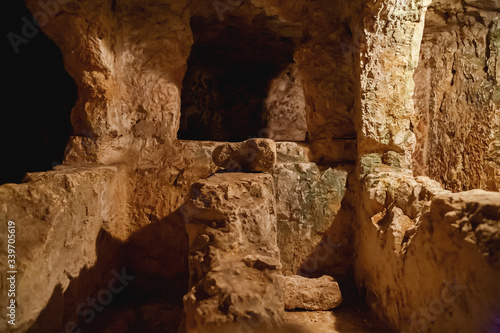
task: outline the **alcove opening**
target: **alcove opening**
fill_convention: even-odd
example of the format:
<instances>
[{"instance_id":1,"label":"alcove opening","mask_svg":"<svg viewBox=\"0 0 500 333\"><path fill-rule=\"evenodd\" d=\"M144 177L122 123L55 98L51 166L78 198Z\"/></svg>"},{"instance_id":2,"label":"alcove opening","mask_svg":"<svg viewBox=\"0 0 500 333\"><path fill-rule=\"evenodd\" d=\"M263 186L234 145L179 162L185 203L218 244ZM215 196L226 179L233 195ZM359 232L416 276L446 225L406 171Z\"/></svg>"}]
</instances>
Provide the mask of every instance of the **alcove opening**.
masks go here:
<instances>
[{"instance_id":1,"label":"alcove opening","mask_svg":"<svg viewBox=\"0 0 500 333\"><path fill-rule=\"evenodd\" d=\"M0 184L9 183L20 183L27 172L37 172L51 170L54 166L62 163L66 145L72 133L70 115L77 98L77 86L64 67L61 51L40 29L33 25L28 36L22 26L33 21L33 17L22 1L8 1L5 11L9 13L7 22L4 26L4 35L12 38L3 38L6 60L3 64L4 69L3 86L9 102L0 122L0 140L2 144L2 159L0 177Z\"/></svg>"},{"instance_id":2,"label":"alcove opening","mask_svg":"<svg viewBox=\"0 0 500 333\"><path fill-rule=\"evenodd\" d=\"M270 81L292 63L298 35L302 32L297 29L283 29L281 34L279 27L270 27L269 18L254 19L250 24L234 21L226 23L192 16L191 25L194 41L187 63L188 67L184 78L181 99L181 118L178 138L185 140L242 141L252 137L261 137L266 125L264 110L264 102L268 94Z\"/></svg>"}]
</instances>

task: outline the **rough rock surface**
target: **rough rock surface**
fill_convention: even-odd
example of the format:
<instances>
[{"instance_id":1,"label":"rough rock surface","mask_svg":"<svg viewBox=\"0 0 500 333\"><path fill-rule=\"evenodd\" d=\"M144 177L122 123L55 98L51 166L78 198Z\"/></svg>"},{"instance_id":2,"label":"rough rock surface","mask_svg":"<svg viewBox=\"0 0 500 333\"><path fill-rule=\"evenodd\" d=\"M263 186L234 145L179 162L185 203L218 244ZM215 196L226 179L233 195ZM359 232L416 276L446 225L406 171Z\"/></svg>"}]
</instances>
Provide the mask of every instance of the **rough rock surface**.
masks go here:
<instances>
[{"instance_id":1,"label":"rough rock surface","mask_svg":"<svg viewBox=\"0 0 500 333\"><path fill-rule=\"evenodd\" d=\"M332 309L340 305L342 301L342 296L337 282L331 277L325 275L319 278L308 278L296 275L284 277L284 291L285 309L290 310L297 309L301 309L319 311Z\"/></svg>"},{"instance_id":2,"label":"rough rock surface","mask_svg":"<svg viewBox=\"0 0 500 333\"><path fill-rule=\"evenodd\" d=\"M409 170L429 175L454 191L475 187L498 190L498 0L435 0L425 17L428 0L337 1L290 1L252 0L224 8L222 20L209 0L150 1L52 1L54 15L45 14L47 1L26 0L31 11L49 18L41 28L61 48L66 68L78 86L78 100L72 112L74 135L68 144L64 165L57 170L28 177L25 183L0 187L0 213L3 220L15 220L19 227L19 265L19 331L56 331L69 321L79 319L75 311L80 302L98 292L110 276L109 268L119 259L137 274L135 295L163 297L187 292L189 240L184 228L183 204L188 198L190 185L218 169L211 159L214 148L221 143L177 141L181 110L182 84L195 35L191 23L200 18L230 26L242 24L285 34L296 43L288 63L294 60L304 91L308 144L278 143L277 160L284 163L272 171L277 183L276 212L269 212L269 220L278 219L282 262L287 274L304 268L313 275L327 268L329 275L351 274L348 262L354 262L356 279L371 308L396 330L469 331L493 331L493 311L499 308L498 277L497 194L484 192L449 193L425 177L414 178ZM266 302L255 305L257 314L265 303L277 309L280 295L265 292L265 287L277 286L279 261L275 244L273 254L260 253L258 247L227 262L227 272L239 272L265 284L252 286L251 299L265 298ZM258 201L259 185L268 202L274 199L271 175L245 175L262 182L235 191ZM210 271L215 286L225 286L243 294L242 285L232 285L221 272ZM241 210L241 221L253 220L266 209L256 211L253 200ZM336 167L339 163L359 163L350 175ZM217 237L230 237L219 230L196 222L193 226L211 228ZM216 251L235 242L219 242L210 249ZM211 292L210 283L202 279L199 288ZM255 233L264 236L246 243L270 241L261 231ZM280 315L273 310L267 319L278 321ZM219 258L211 259L205 263L210 269ZM222 306L219 311L230 313L234 308ZM312 259L311 265L298 263L304 258ZM231 203L247 200L231 196ZM416 133L417 153L411 156L415 140ZM237 299L238 309L248 308ZM372 169L382 162L390 166ZM191 254L191 268L197 267ZM414 101L418 108L413 118ZM204 292L192 296L204 298Z\"/></svg>"},{"instance_id":3,"label":"rough rock surface","mask_svg":"<svg viewBox=\"0 0 500 333\"><path fill-rule=\"evenodd\" d=\"M311 162L311 153L309 145L303 143L289 142L276 142L277 158L277 163L287 163L306 162Z\"/></svg>"},{"instance_id":4,"label":"rough rock surface","mask_svg":"<svg viewBox=\"0 0 500 333\"><path fill-rule=\"evenodd\" d=\"M500 5L499 1L484 2L435 0L432 5L426 18L419 64L415 72L415 115L412 121L417 141L417 145L413 157L413 170L419 175L426 175L440 182L444 187L453 191L477 189L500 191L500 88L500 29L499 25Z\"/></svg>"},{"instance_id":5,"label":"rough rock surface","mask_svg":"<svg viewBox=\"0 0 500 333\"><path fill-rule=\"evenodd\" d=\"M277 246L277 233L273 179L270 175L262 174L224 173L199 181L192 185L189 200L183 210L190 244L189 252L190 290L184 297L186 320L186 332L235 332L253 327L258 330L271 329L282 324L284 310L282 276L280 269L279 250Z\"/></svg>"},{"instance_id":6,"label":"rough rock surface","mask_svg":"<svg viewBox=\"0 0 500 333\"><path fill-rule=\"evenodd\" d=\"M355 275L359 287L366 291L368 304L379 316L394 329L410 332L425 331L437 332L448 331L477 331L490 332L498 329L498 309L500 305L500 289L495 281L500 279L499 259L500 211L500 193L477 190L454 194L442 189L438 183L425 177L412 178L411 172L385 166L378 166L365 178L360 210L356 250Z\"/></svg>"},{"instance_id":7,"label":"rough rock surface","mask_svg":"<svg viewBox=\"0 0 500 333\"><path fill-rule=\"evenodd\" d=\"M118 251L117 244L126 237L126 221L123 211L127 190L125 183L125 173L118 168L109 166L96 168L69 168L43 173L28 174L27 179L31 182L19 185L9 184L0 187L0 236L7 240L7 221L15 221L15 255L16 285L17 319L15 329L21 332L31 327L43 331L61 328L68 313L73 316L78 303L84 301L93 290L108 280L113 269L121 270L115 255ZM52 311L48 327L42 322L34 324L42 309L48 312ZM2 281L6 281L8 268L6 259L0 263ZM2 300L7 300L8 284L1 282L0 296ZM7 258L7 244L3 245L0 251L1 258ZM6 331L6 316L2 316L0 323L1 330Z\"/></svg>"},{"instance_id":8,"label":"rough rock surface","mask_svg":"<svg viewBox=\"0 0 500 333\"><path fill-rule=\"evenodd\" d=\"M424 27L426 9L431 0L413 0L411 1L373 1L366 4L363 14L364 37L361 46L360 72L361 86L361 98L357 124L358 144L358 154L362 155L372 153L382 154L388 151L395 151L399 156L401 167L411 168L411 156L415 142L415 137L410 128L410 118L414 111L412 98L414 89L413 74L418 62L421 39Z\"/></svg>"},{"instance_id":9,"label":"rough rock surface","mask_svg":"<svg viewBox=\"0 0 500 333\"><path fill-rule=\"evenodd\" d=\"M59 46L64 57L65 67L78 86L78 99L72 111L71 119L75 137L71 138L69 155L73 160L98 162L103 164L124 162L135 156L153 154L162 144L172 142L176 137L180 116L180 88L190 48L193 42L189 26L188 6L184 0L168 3L158 1L143 3L132 1L120 2L86 0L77 2L52 3L56 8L42 29ZM32 12L45 14L46 4L36 1L27 1L27 6Z\"/></svg>"},{"instance_id":10,"label":"rough rock surface","mask_svg":"<svg viewBox=\"0 0 500 333\"><path fill-rule=\"evenodd\" d=\"M302 78L305 92L308 128L308 139L312 142L323 139L329 140L335 138L355 138L356 134L353 118L357 96L359 76L357 64L359 63L359 37L356 32L361 32L358 23L359 14L362 10L363 1L325 1L311 2L304 0L280 3L280 15L286 19L304 24L304 35L308 37L304 42L297 46L294 58Z\"/></svg>"},{"instance_id":11,"label":"rough rock surface","mask_svg":"<svg viewBox=\"0 0 500 333\"><path fill-rule=\"evenodd\" d=\"M322 173L315 163L279 163L273 173L276 190L276 195L278 226L278 242L281 252L281 259L283 266L283 273L287 275L300 273L311 274L317 273L321 266L328 264L337 265L336 273L342 273L348 265L344 260L349 261L347 257L343 260L339 254L348 247L348 238L341 236L342 232L332 233L332 229L342 230L346 217L339 213L346 189L348 169L342 167L330 168ZM316 253L315 250L321 246L326 253Z\"/></svg>"},{"instance_id":12,"label":"rough rock surface","mask_svg":"<svg viewBox=\"0 0 500 333\"><path fill-rule=\"evenodd\" d=\"M302 81L299 75L296 65L290 65L275 79L271 81L269 93L265 101L267 127L270 132L270 138L277 141L305 141L307 132L306 109L306 103Z\"/></svg>"},{"instance_id":13,"label":"rough rock surface","mask_svg":"<svg viewBox=\"0 0 500 333\"><path fill-rule=\"evenodd\" d=\"M237 143L227 143L215 148L212 155L214 163L219 166L224 168L229 171L234 172L272 172L276 162L276 145L274 141L270 139L252 139Z\"/></svg>"}]
</instances>

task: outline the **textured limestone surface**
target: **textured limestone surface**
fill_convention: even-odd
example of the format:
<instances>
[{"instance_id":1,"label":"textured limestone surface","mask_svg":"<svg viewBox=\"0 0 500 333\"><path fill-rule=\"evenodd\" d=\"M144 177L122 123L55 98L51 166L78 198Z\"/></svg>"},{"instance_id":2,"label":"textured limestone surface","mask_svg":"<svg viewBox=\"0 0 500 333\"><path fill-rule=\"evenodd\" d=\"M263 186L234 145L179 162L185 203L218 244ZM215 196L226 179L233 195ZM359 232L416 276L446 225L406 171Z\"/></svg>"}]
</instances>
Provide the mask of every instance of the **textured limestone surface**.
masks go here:
<instances>
[{"instance_id":1,"label":"textured limestone surface","mask_svg":"<svg viewBox=\"0 0 500 333\"><path fill-rule=\"evenodd\" d=\"M277 159L277 163L306 162L310 162L312 157L311 152L309 145L304 143L288 142L276 142Z\"/></svg>"},{"instance_id":2,"label":"textured limestone surface","mask_svg":"<svg viewBox=\"0 0 500 333\"><path fill-rule=\"evenodd\" d=\"M125 175L119 168L107 166L95 168L68 168L42 173L27 174L28 183L19 185L11 184L0 186L0 236L7 241L7 221L13 221L15 225L15 269L8 268L6 259L0 263L2 281L6 281L8 271L17 271L16 282L17 321L15 327L6 324L6 316L2 316L0 326L2 331L13 328L17 332L27 331L30 326L44 332L60 327L68 314L64 311L75 313L76 306L98 287L105 283L114 269L121 270L116 259L117 246L125 234L127 219L122 215L127 190L124 185ZM2 282L0 286L0 298L7 300L9 284ZM50 312L49 323L36 321L39 314L43 310ZM7 243L2 240L1 257L7 259Z\"/></svg>"},{"instance_id":3,"label":"textured limestone surface","mask_svg":"<svg viewBox=\"0 0 500 333\"><path fill-rule=\"evenodd\" d=\"M270 132L270 138L277 141L305 141L307 133L306 104L302 80L295 65L290 65L273 80L271 81L268 95L265 101L265 108L267 124L267 128Z\"/></svg>"},{"instance_id":4,"label":"textured limestone surface","mask_svg":"<svg viewBox=\"0 0 500 333\"><path fill-rule=\"evenodd\" d=\"M125 162L138 155L150 155L161 149L162 144L172 142L176 137L180 116L180 87L186 67L186 61L193 41L189 26L188 7L186 1L165 2L159 1L145 2L129 1L121 2L86 0L84 1L59 3L55 14L48 19L42 30L60 47L64 59L65 67L78 86L78 99L72 111L71 120L74 132L67 158L72 160L100 162L104 164ZM36 1L27 1L27 6L33 13L44 12L44 3Z\"/></svg>"},{"instance_id":5,"label":"textured limestone surface","mask_svg":"<svg viewBox=\"0 0 500 333\"><path fill-rule=\"evenodd\" d=\"M496 191L500 190L500 39L499 19L500 15L500 2L456 1L434 1L427 15L423 36L419 64L415 72L415 115L412 122L417 141L416 149L413 156L413 170L419 175L426 175L440 182L444 187L453 191L469 190L477 188Z\"/></svg>"},{"instance_id":6,"label":"textured limestone surface","mask_svg":"<svg viewBox=\"0 0 500 333\"><path fill-rule=\"evenodd\" d=\"M139 2L128 0L120 3L86 0L81 2L58 4L56 14L42 29L61 49L67 70L79 87L78 100L72 112L74 135L69 142L66 162L83 162L114 163L127 162L132 158L146 159L160 152L166 153L177 136L181 115L181 93L188 60L194 42L204 43L207 35L213 36L210 43L222 53L232 52L244 67L246 59L252 60L254 50L247 45L253 40L271 38L269 43L256 48L268 48L284 39L291 40L290 53L280 65L291 64L290 76L301 79L289 86L286 71L273 74L270 90L264 93L272 113L283 114L283 110L298 104L297 118L285 120L302 134L289 137L280 136L279 140L303 140L306 123L309 141L355 138L353 118L357 93L357 65L360 29L355 18L361 10L361 1L352 1L347 3L322 1L311 3L301 0L278 4L274 1L251 1L238 6L222 7L223 21L212 2L180 0L166 3L161 1ZM239 117L237 108L221 120L226 130L236 133L250 120L241 118L259 116L255 114ZM198 85L208 89L219 73L217 59L208 59ZM221 27L244 32L239 36L227 35L239 41L242 50L234 50L217 34ZM45 10L38 1L30 0L26 4L33 13ZM201 31L198 41L194 40L193 27ZM217 98L203 95L194 98L198 101ZM213 126L205 126L199 131L218 130ZM329 149L318 150L318 160ZM237 94L256 94L261 92L238 91ZM242 83L239 91L249 87ZM276 89L284 94L273 94ZM260 72L256 68L249 73ZM290 125L286 133L292 133ZM251 135L259 135L259 130Z\"/></svg>"},{"instance_id":7,"label":"textured limestone surface","mask_svg":"<svg viewBox=\"0 0 500 333\"><path fill-rule=\"evenodd\" d=\"M183 209L189 241L190 290L184 297L186 332L234 332L255 326L258 330L271 329L282 324L284 312L282 275L280 269L279 250L277 244L277 232L273 178L268 174L225 173L215 175L195 183L191 187L189 200Z\"/></svg>"},{"instance_id":8,"label":"textured limestone surface","mask_svg":"<svg viewBox=\"0 0 500 333\"><path fill-rule=\"evenodd\" d=\"M362 1L323 1L311 2L303 0L280 3L280 15L287 19L305 24L304 33L307 37L304 42L297 46L294 58L302 78L307 102L306 106L308 126L308 140L313 142L317 140L337 138L356 138L353 118L357 96L359 92L358 84L359 42L359 14L362 10Z\"/></svg>"},{"instance_id":9,"label":"textured limestone surface","mask_svg":"<svg viewBox=\"0 0 500 333\"><path fill-rule=\"evenodd\" d=\"M388 151L392 151L398 154L401 166L407 168L411 167L411 156L415 142L415 137L410 128L410 118L414 111L412 98L414 89L413 74L418 62L421 39L424 27L426 9L430 2L429 0L414 0L410 1L379 1L366 3L363 14L363 23L364 35L361 45L360 71L361 95L359 112L357 116L358 154L362 155L372 153L382 154Z\"/></svg>"},{"instance_id":10,"label":"textured limestone surface","mask_svg":"<svg viewBox=\"0 0 500 333\"><path fill-rule=\"evenodd\" d=\"M214 149L212 156L215 164L231 172L272 172L273 169L276 163L276 145L274 141L270 139L251 139L243 142L235 143L228 143L221 145Z\"/></svg>"},{"instance_id":11,"label":"textured limestone surface","mask_svg":"<svg viewBox=\"0 0 500 333\"><path fill-rule=\"evenodd\" d=\"M51 172L29 176L24 184L0 186L1 219L17 221L20 234L19 331L60 331L69 320L84 321L74 310L112 278L111 267L129 267L137 277L129 289L134 298L153 303L135 317L126 312L130 322L116 321L107 330L136 332L137 324L156 315L167 319L179 312L153 305L160 300L179 301L188 290L188 275L191 268L192 289L186 300L187 326L194 330L243 317L236 328L255 330L259 320L276 323L281 320L280 265L287 275L299 273L313 277L326 274L349 281L354 273L359 290L375 313L396 331L495 331L494 312L498 306L498 195L479 191L452 194L428 178L411 175L428 175L453 191L476 188L498 190L498 74L498 0L433 0L413 0L351 1L261 0L216 2L200 0L104 1L57 1L57 10L41 29L60 47L67 70L78 86L78 100L71 114L74 133L68 145L63 166ZM305 143L277 142L274 155L259 170L273 175L229 173L204 180L218 170L211 154L222 142L177 140L181 116L181 96L193 77L193 99L209 111L196 117L213 119L224 127L199 126L218 140L221 130L241 135L241 125L259 122L264 106L252 101L267 99L270 119L297 105L297 121L271 122L271 130L288 126L287 139L304 139L303 107L307 129ZM216 56L199 68L188 68L188 59L196 52L221 55L228 53L241 62L255 58L252 46L273 47L258 60L273 65L261 87L270 83L268 91L249 90L245 83L227 86L239 96L235 105L249 104L245 118L232 106L224 119L213 118L215 94L198 99L197 92L210 90L222 72ZM44 1L26 0L31 12L45 11ZM361 327L335 321L335 330ZM190 214L196 217L185 234L185 218ZM240 50L233 50L227 36L239 42ZM193 238L200 229L210 236ZM218 52L209 52L212 41ZM257 37L254 45L245 41ZM169 324L179 325L176 317ZM274 54L276 59L261 59Z\"/></svg>"},{"instance_id":12,"label":"textured limestone surface","mask_svg":"<svg viewBox=\"0 0 500 333\"><path fill-rule=\"evenodd\" d=\"M342 301L342 296L337 282L331 277L325 275L319 278L308 278L297 275L284 277L284 295L285 309L289 310L298 309L321 311L332 309L340 305Z\"/></svg>"},{"instance_id":13,"label":"textured limestone surface","mask_svg":"<svg viewBox=\"0 0 500 333\"><path fill-rule=\"evenodd\" d=\"M347 216L339 213L346 190L346 185L349 168L339 167L321 172L315 163L281 163L277 165L273 172L276 191L277 214L278 224L278 244L280 248L284 275L303 273L314 276L324 264L337 265L336 271L340 274L344 271L349 260L346 255L342 261L342 251L348 248L348 237L344 237L343 232L332 232L333 229L342 230L349 220ZM322 248L321 253L314 252L320 247Z\"/></svg>"},{"instance_id":14,"label":"textured limestone surface","mask_svg":"<svg viewBox=\"0 0 500 333\"><path fill-rule=\"evenodd\" d=\"M492 332L498 329L498 309L500 305L500 289L495 281L500 279L499 259L500 213L500 193L476 190L454 194L441 188L440 184L425 177L412 177L411 172L387 166L378 166L364 179L361 199L362 209L359 214L355 266L355 275L358 286L366 292L367 303L392 329L410 332L427 331L433 332L454 331Z\"/></svg>"}]
</instances>

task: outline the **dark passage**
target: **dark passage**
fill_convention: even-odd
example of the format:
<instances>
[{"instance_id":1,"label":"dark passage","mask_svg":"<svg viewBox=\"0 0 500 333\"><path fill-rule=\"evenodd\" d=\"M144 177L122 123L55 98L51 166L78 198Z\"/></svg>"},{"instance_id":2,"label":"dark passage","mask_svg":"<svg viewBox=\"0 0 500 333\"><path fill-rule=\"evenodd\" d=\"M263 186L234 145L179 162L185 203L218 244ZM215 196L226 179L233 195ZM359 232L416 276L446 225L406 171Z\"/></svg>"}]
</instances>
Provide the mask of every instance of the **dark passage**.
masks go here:
<instances>
[{"instance_id":1,"label":"dark passage","mask_svg":"<svg viewBox=\"0 0 500 333\"><path fill-rule=\"evenodd\" d=\"M194 42L188 62L188 68L183 83L180 131L178 133L178 139L226 141L241 141L251 137L257 137L266 124L263 118L263 102L267 95L269 81L279 73L284 67L292 62L295 43L292 39L281 36L267 28L263 22L254 22L251 26L235 23L224 25L220 22L208 21L193 16L190 22L194 37Z\"/></svg>"},{"instance_id":2,"label":"dark passage","mask_svg":"<svg viewBox=\"0 0 500 333\"><path fill-rule=\"evenodd\" d=\"M2 83L6 100L0 118L0 137L1 157L0 184L9 182L20 183L26 172L44 171L51 170L53 166L62 162L65 147L71 133L70 112L75 103L77 96L77 86L64 68L61 54L57 46L38 29L34 29L32 36L24 38L22 31L24 23L22 19L26 18L29 22L33 22L33 18L21 1L7 1L3 12L5 22L3 36L3 53L7 58L2 64L3 68ZM7 36L11 32L25 39L23 43L19 44L17 54Z\"/></svg>"}]
</instances>

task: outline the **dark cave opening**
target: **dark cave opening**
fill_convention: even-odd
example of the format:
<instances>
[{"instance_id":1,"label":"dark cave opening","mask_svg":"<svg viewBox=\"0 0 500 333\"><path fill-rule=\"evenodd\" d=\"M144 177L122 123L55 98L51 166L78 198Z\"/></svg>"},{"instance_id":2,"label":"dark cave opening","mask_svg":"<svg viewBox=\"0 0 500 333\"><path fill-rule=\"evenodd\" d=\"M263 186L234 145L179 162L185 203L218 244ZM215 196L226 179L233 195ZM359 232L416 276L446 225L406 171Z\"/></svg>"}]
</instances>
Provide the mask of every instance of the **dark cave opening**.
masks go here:
<instances>
[{"instance_id":1,"label":"dark cave opening","mask_svg":"<svg viewBox=\"0 0 500 333\"><path fill-rule=\"evenodd\" d=\"M2 76L5 96L9 101L2 114L0 124L0 138L2 145L2 170L0 174L0 183L20 183L27 172L48 171L62 162L66 145L72 132L70 113L77 97L77 86L64 68L62 56L58 47L38 28L34 25L30 35L26 35L26 28L23 32L26 22L33 22L33 16L21 1L7 1L7 14L3 41L4 53L7 59L3 63L4 76ZM12 43L16 38L22 38L22 43ZM17 37L9 39L9 34Z\"/></svg>"},{"instance_id":2,"label":"dark cave opening","mask_svg":"<svg viewBox=\"0 0 500 333\"><path fill-rule=\"evenodd\" d=\"M270 29L264 22L256 20L250 26L236 22L225 24L196 17L192 17L191 22L194 41L188 61L188 68L184 78L181 99L181 119L178 138L188 140L239 141L260 136L266 125L264 110L264 101L268 93L270 80L280 73L286 66L293 62L293 57L296 41L288 36L284 36Z\"/></svg>"}]
</instances>

